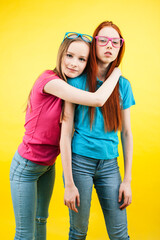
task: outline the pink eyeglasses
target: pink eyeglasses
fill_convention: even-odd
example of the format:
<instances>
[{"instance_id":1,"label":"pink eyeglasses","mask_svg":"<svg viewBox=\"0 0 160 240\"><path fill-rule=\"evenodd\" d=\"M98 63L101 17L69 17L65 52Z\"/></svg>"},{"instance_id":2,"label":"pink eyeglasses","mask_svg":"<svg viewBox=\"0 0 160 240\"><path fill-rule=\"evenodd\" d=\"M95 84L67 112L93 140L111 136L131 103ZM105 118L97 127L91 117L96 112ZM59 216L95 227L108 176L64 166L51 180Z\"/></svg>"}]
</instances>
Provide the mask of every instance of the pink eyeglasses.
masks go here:
<instances>
[{"instance_id":1,"label":"pink eyeglasses","mask_svg":"<svg viewBox=\"0 0 160 240\"><path fill-rule=\"evenodd\" d=\"M106 46L109 42L110 40L111 42L113 47L118 48L119 48L123 45L124 39L122 38L111 38L104 36L96 36L95 38L98 45L101 46Z\"/></svg>"}]
</instances>

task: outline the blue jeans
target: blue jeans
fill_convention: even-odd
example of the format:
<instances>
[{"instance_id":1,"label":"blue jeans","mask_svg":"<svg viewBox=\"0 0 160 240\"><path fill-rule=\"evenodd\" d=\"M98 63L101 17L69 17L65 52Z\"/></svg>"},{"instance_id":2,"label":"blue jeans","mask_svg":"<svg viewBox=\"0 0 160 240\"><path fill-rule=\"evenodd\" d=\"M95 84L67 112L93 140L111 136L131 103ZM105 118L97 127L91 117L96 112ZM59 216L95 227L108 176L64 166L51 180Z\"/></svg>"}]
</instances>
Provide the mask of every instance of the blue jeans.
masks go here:
<instances>
[{"instance_id":1,"label":"blue jeans","mask_svg":"<svg viewBox=\"0 0 160 240\"><path fill-rule=\"evenodd\" d=\"M48 214L48 210L51 197L53 189L55 177L55 165L51 166L43 166L32 162L20 156L18 152L16 152L13 158L10 169L10 178L11 192L16 223L16 229L15 240L46 240L46 225Z\"/></svg>"},{"instance_id":2,"label":"blue jeans","mask_svg":"<svg viewBox=\"0 0 160 240\"><path fill-rule=\"evenodd\" d=\"M69 239L72 240L82 240L86 239L87 232L88 228L91 199L93 183L96 190L100 203L103 213L109 237L112 240L127 240L129 239L127 227L127 221L126 210L120 210L119 207L122 203L118 202L119 187L121 182L121 179L117 162L117 159L105 160L99 160L86 157L78 155L73 153L72 158L72 169L74 181L75 184L78 189L80 196L80 207L78 207L78 213L73 212L75 211L70 210L70 226Z\"/></svg>"}]
</instances>

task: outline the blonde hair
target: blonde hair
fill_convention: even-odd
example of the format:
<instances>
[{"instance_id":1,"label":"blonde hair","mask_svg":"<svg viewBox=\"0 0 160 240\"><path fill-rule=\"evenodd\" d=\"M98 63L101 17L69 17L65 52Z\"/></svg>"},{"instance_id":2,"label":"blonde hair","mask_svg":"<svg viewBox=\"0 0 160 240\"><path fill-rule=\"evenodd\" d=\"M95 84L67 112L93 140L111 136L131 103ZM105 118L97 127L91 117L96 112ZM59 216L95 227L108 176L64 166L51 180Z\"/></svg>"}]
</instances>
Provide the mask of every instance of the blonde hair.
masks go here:
<instances>
[{"instance_id":1,"label":"blonde hair","mask_svg":"<svg viewBox=\"0 0 160 240\"><path fill-rule=\"evenodd\" d=\"M88 42L86 42L80 37L78 37L74 39L65 38L63 42L61 44L58 51L57 57L56 66L53 70L53 75L55 75L55 74L62 79L67 82L67 79L65 75L62 70L62 60L68 49L71 43L76 41L76 42L80 41L78 42L84 42L90 47L90 43ZM27 108L29 108L31 112L31 105L30 98L32 90L31 88L29 95L28 96L27 103L27 105L25 109L26 112ZM87 68L88 64L87 65L85 69Z\"/></svg>"}]
</instances>

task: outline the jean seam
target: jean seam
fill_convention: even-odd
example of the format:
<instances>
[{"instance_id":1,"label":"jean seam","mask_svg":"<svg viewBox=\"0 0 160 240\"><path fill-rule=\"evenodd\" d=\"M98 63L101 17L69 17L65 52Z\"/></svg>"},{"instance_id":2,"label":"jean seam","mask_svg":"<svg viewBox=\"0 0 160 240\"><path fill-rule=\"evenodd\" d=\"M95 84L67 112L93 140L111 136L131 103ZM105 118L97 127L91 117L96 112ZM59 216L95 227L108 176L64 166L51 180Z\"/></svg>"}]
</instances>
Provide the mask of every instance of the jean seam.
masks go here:
<instances>
[{"instance_id":1,"label":"jean seam","mask_svg":"<svg viewBox=\"0 0 160 240\"><path fill-rule=\"evenodd\" d=\"M27 164L28 160L26 158L25 163L25 164L21 171L19 175L19 180L20 182L23 172L27 166Z\"/></svg>"},{"instance_id":2,"label":"jean seam","mask_svg":"<svg viewBox=\"0 0 160 240\"><path fill-rule=\"evenodd\" d=\"M16 162L17 164L12 173L11 172L11 168L10 171L10 181L13 181L14 176L17 169L20 164L17 160Z\"/></svg>"}]
</instances>

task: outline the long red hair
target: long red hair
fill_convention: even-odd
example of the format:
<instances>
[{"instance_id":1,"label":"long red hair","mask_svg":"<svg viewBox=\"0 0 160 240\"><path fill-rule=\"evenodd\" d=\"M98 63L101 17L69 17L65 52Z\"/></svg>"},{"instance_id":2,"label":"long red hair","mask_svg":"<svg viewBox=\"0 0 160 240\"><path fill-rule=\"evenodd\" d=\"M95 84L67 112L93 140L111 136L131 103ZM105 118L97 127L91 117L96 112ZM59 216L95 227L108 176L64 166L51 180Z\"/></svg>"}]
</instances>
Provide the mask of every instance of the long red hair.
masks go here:
<instances>
[{"instance_id":1,"label":"long red hair","mask_svg":"<svg viewBox=\"0 0 160 240\"><path fill-rule=\"evenodd\" d=\"M106 131L114 131L121 130L122 128L121 110L120 105L120 104L119 83L120 82L118 82L110 97L109 98L102 108L102 112L104 120L105 130ZM93 37L92 43L91 44L91 48L90 55L88 72L87 76L89 88L89 91L93 92L96 91L97 83L97 74L98 68L96 54L96 41L95 36L97 36L100 30L105 27L111 27L115 29L119 34L121 38L123 38L120 29L114 24L110 21L104 21L98 26L94 32ZM125 43L123 43L123 44L119 51L117 58L112 62L111 62L105 78L106 80L110 75L116 66L117 68L121 62L125 49ZM90 126L92 127L94 116L95 108L93 107L89 107L90 119Z\"/></svg>"}]
</instances>

